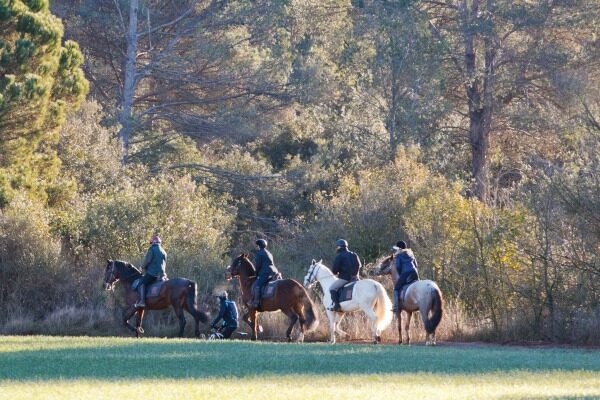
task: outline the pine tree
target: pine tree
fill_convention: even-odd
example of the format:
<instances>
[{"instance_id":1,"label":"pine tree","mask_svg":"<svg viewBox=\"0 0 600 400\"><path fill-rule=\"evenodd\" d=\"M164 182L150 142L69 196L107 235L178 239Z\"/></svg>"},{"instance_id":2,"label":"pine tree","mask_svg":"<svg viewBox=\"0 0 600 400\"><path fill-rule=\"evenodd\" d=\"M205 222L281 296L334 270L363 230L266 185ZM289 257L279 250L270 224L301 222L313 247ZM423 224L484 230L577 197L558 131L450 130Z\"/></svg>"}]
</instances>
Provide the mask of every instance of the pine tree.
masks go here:
<instances>
[{"instance_id":1,"label":"pine tree","mask_svg":"<svg viewBox=\"0 0 600 400\"><path fill-rule=\"evenodd\" d=\"M69 40L62 45L63 27L61 20L49 13L48 0L0 0L0 207L7 204L15 190L26 190L45 200L53 189L60 165L54 146L58 139L59 129L67 112L75 110L88 91L88 84L80 67L83 60L78 44Z\"/></svg>"}]
</instances>

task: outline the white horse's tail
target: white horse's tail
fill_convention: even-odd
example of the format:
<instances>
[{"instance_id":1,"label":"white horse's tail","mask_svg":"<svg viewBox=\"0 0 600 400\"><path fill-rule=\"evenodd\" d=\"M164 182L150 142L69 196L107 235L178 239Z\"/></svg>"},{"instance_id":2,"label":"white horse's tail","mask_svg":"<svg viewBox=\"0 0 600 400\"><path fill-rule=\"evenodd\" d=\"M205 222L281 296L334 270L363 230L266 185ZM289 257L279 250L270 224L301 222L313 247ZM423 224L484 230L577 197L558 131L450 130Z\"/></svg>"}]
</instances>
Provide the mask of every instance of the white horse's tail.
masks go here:
<instances>
[{"instance_id":1,"label":"white horse's tail","mask_svg":"<svg viewBox=\"0 0 600 400\"><path fill-rule=\"evenodd\" d=\"M392 321L393 315L392 310L392 304L390 299L385 289L379 282L375 282L376 290L377 290L376 301L374 309L376 316L377 330L382 331L388 327Z\"/></svg>"}]
</instances>

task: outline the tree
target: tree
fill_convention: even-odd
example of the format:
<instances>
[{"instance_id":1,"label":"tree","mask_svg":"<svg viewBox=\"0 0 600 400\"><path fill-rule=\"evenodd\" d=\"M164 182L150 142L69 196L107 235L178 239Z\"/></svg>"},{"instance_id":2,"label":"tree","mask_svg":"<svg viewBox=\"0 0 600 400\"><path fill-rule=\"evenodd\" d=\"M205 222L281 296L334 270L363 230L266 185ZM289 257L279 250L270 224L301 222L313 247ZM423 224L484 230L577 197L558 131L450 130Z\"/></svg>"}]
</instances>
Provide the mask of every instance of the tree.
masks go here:
<instances>
[{"instance_id":1,"label":"tree","mask_svg":"<svg viewBox=\"0 0 600 400\"><path fill-rule=\"evenodd\" d=\"M58 173L60 163L53 148L58 139L58 132L66 113L76 108L87 92L88 86L81 69L82 57L76 42L68 41L62 47L63 27L61 21L48 11L48 0L0 0L0 206L7 205L15 189L24 189L36 192L44 198Z\"/></svg>"},{"instance_id":2,"label":"tree","mask_svg":"<svg viewBox=\"0 0 600 400\"><path fill-rule=\"evenodd\" d=\"M190 0L168 4L162 1L139 1L89 0L57 6L61 13L76 15L70 29L71 35L87 45L90 55L86 68L94 72L91 76L95 91L116 110L121 127L119 135L123 146L123 161L127 162L134 133L142 131L160 131L165 137L181 134L203 141L213 137L245 138L255 136L262 114L289 100L286 70L291 62L285 57L275 58L273 54L281 44L278 36L265 33L273 24L282 6L279 2L231 2L220 0Z\"/></svg>"},{"instance_id":3,"label":"tree","mask_svg":"<svg viewBox=\"0 0 600 400\"><path fill-rule=\"evenodd\" d=\"M480 200L489 201L490 157L494 136L516 135L516 142L527 140L528 135L532 135L531 145L544 138L543 129L553 129L542 122L542 116L550 111L560 111L565 102L556 86L559 81L584 64L589 64L598 57L584 56L580 49L592 40L598 13L597 5L593 1L581 0L567 2L546 0L537 2L521 1L479 0L429 1L393 1L398 7L407 5L427 18L432 33L437 41L442 44L446 61L444 69L447 90L444 96L455 103L453 121L459 121L457 132L462 137L466 129L471 156L471 175L474 181L473 192ZM512 151L508 148L500 150Z\"/></svg>"}]
</instances>

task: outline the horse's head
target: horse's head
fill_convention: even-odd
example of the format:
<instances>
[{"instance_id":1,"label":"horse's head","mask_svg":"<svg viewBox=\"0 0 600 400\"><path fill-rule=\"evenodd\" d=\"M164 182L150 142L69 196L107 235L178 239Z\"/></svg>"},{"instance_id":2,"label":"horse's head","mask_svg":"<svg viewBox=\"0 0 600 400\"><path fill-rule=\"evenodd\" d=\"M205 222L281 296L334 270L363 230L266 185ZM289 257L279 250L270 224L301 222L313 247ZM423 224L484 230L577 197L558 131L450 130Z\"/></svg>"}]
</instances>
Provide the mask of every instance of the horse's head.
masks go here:
<instances>
[{"instance_id":1,"label":"horse's head","mask_svg":"<svg viewBox=\"0 0 600 400\"><path fill-rule=\"evenodd\" d=\"M376 267L371 273L371 275L379 276L380 275L390 274L392 269L394 257L393 253L392 255L384 257L383 259L379 261Z\"/></svg>"},{"instance_id":2,"label":"horse's head","mask_svg":"<svg viewBox=\"0 0 600 400\"><path fill-rule=\"evenodd\" d=\"M227 278L228 279L242 275L242 273L246 272L246 275L254 275L254 273L247 273L250 271L254 271L254 268L249 258L248 254L243 253L238 256L234 258L230 266L228 266L226 270Z\"/></svg>"},{"instance_id":3,"label":"horse's head","mask_svg":"<svg viewBox=\"0 0 600 400\"><path fill-rule=\"evenodd\" d=\"M120 273L116 265L116 260L107 260L107 265L105 270L103 282L103 286L104 290L110 291L114 289L114 285L117 283L120 278Z\"/></svg>"},{"instance_id":4,"label":"horse's head","mask_svg":"<svg viewBox=\"0 0 600 400\"><path fill-rule=\"evenodd\" d=\"M322 260L317 261L313 259L311 264L308 270L307 274L304 279L303 285L307 288L309 288L314 285L314 284L317 280L318 271L322 265Z\"/></svg>"}]
</instances>

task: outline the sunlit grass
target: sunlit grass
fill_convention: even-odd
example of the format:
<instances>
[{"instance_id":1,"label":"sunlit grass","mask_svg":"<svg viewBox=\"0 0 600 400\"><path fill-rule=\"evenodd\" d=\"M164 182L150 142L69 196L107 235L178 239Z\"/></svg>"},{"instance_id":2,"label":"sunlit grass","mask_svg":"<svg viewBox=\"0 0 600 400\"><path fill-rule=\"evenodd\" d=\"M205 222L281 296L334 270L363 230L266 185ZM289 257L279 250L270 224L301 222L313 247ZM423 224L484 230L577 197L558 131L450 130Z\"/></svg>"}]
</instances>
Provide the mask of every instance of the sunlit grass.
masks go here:
<instances>
[{"instance_id":1,"label":"sunlit grass","mask_svg":"<svg viewBox=\"0 0 600 400\"><path fill-rule=\"evenodd\" d=\"M384 399L392 396L409 399L600 398L600 351L575 349L531 349L495 346L459 347L442 346L437 348L388 346L264 343L152 339L25 337L0 337L0 399L108 399L131 398L164 399L170 398L253 399Z\"/></svg>"}]
</instances>

